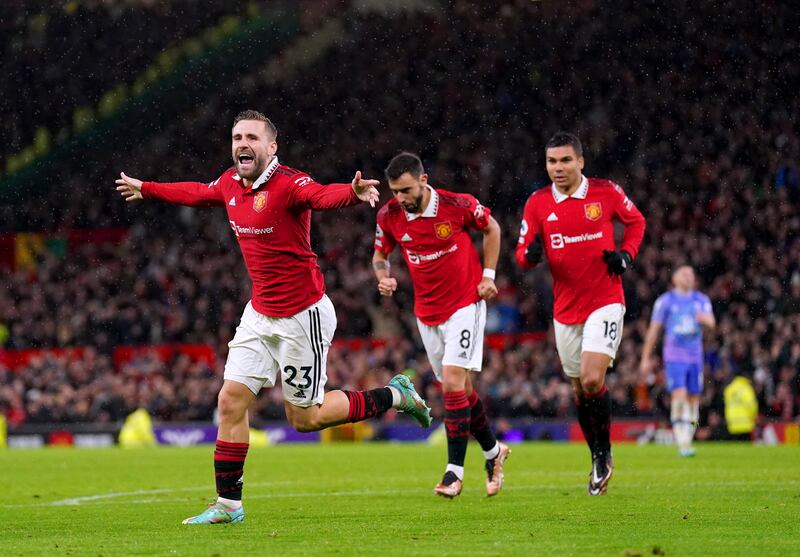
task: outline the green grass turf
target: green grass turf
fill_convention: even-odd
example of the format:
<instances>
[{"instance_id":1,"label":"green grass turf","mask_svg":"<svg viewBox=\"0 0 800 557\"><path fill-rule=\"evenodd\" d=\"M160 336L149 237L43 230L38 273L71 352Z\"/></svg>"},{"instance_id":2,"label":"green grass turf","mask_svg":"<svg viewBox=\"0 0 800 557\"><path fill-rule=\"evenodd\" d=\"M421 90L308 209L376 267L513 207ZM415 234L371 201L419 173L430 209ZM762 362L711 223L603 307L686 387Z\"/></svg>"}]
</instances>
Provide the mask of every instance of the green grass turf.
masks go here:
<instances>
[{"instance_id":1,"label":"green grass turf","mask_svg":"<svg viewBox=\"0 0 800 557\"><path fill-rule=\"evenodd\" d=\"M445 448L407 444L346 444L254 448L247 459L245 485L246 521L240 525L182 526L180 520L203 510L212 497L211 447L135 449L57 449L0 451L1 494L0 555L163 555L234 556L257 555L503 555L800 555L800 448L722 444L700 445L697 458L681 460L673 447L620 445L615 448L616 470L607 496L591 498L585 494L590 460L584 445L532 443L515 446L506 467L506 488L496 499L485 498L481 455L478 446L470 445L464 493L453 501L433 497L432 488L444 470Z\"/></svg>"}]
</instances>

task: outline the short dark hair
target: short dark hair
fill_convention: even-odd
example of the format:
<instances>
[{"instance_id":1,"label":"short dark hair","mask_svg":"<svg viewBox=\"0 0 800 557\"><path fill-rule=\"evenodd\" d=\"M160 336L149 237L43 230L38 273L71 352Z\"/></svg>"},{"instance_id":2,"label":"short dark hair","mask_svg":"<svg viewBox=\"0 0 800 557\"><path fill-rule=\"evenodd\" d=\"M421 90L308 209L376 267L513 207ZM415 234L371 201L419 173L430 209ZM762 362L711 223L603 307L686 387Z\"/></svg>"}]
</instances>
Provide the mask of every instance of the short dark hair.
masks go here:
<instances>
[{"instance_id":1,"label":"short dark hair","mask_svg":"<svg viewBox=\"0 0 800 557\"><path fill-rule=\"evenodd\" d=\"M395 181L405 173L410 173L413 177L418 179L425 171L422 162L418 156L409 152L402 152L392 158L385 170L385 174L387 181Z\"/></svg>"},{"instance_id":2,"label":"short dark hair","mask_svg":"<svg viewBox=\"0 0 800 557\"><path fill-rule=\"evenodd\" d=\"M244 110L235 117L233 123L234 128L241 120L255 120L264 122L268 131L272 135L273 139L277 139L277 129L270 119L267 116L260 112L255 110Z\"/></svg>"},{"instance_id":3,"label":"short dark hair","mask_svg":"<svg viewBox=\"0 0 800 557\"><path fill-rule=\"evenodd\" d=\"M580 139L574 134L563 131L559 131L552 136L546 145L545 150L546 151L551 148L563 146L572 146L577 156L579 157L583 156L583 148Z\"/></svg>"}]
</instances>

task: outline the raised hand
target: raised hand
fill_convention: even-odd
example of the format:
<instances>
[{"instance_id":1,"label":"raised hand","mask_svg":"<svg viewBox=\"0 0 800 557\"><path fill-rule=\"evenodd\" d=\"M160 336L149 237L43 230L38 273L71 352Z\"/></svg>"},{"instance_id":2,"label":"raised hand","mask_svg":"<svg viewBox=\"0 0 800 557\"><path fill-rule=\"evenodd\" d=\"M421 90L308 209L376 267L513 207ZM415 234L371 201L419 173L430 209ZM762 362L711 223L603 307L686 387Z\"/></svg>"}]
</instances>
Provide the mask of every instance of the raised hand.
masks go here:
<instances>
[{"instance_id":1,"label":"raised hand","mask_svg":"<svg viewBox=\"0 0 800 557\"><path fill-rule=\"evenodd\" d=\"M352 187L358 198L363 201L370 203L371 207L375 207L376 202L380 199L380 195L376 187L381 183L377 180L367 179L362 179L361 171L356 171L354 178L352 182Z\"/></svg>"},{"instance_id":2,"label":"raised hand","mask_svg":"<svg viewBox=\"0 0 800 557\"><path fill-rule=\"evenodd\" d=\"M126 202L130 202L143 199L141 191L143 181L128 176L123 172L120 173L120 178L114 182L119 185L115 190L119 191Z\"/></svg>"}]
</instances>

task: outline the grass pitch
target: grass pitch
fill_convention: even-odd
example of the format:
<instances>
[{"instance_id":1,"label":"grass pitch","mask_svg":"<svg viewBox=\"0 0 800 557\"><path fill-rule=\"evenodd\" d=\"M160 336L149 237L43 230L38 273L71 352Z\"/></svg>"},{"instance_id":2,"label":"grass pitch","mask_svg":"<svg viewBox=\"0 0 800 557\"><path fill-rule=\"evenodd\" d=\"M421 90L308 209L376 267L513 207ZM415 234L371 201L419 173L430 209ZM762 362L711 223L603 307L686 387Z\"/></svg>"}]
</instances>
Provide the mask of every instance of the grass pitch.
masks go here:
<instances>
[{"instance_id":1,"label":"grass pitch","mask_svg":"<svg viewBox=\"0 0 800 557\"><path fill-rule=\"evenodd\" d=\"M251 450L245 469L245 523L236 525L182 526L181 519L200 512L213 497L212 447L139 449L57 449L0 451L3 520L0 529L0 555L108 556L153 555L241 556L248 555L574 555L800 555L800 448L723 444L701 445L695 459L679 459L673 447L620 445L615 447L615 472L607 496L591 498L585 494L589 468L588 450L580 444L532 443L514 446L506 467L506 486L498 498L486 499L479 447L470 445L464 493L452 502L432 496L432 488L444 470L446 448L407 444L276 446Z\"/></svg>"}]
</instances>

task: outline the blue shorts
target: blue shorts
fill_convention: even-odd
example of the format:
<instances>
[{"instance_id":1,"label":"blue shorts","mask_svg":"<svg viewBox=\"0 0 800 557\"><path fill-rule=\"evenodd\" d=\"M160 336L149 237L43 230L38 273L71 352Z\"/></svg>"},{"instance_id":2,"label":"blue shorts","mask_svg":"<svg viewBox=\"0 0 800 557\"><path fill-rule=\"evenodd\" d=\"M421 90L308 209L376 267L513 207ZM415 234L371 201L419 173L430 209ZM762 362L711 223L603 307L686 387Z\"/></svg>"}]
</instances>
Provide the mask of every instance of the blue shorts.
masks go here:
<instances>
[{"instance_id":1,"label":"blue shorts","mask_svg":"<svg viewBox=\"0 0 800 557\"><path fill-rule=\"evenodd\" d=\"M703 364L665 362L665 369L668 390L672 392L677 389L684 388L690 394L696 395L702 393L703 381Z\"/></svg>"}]
</instances>

